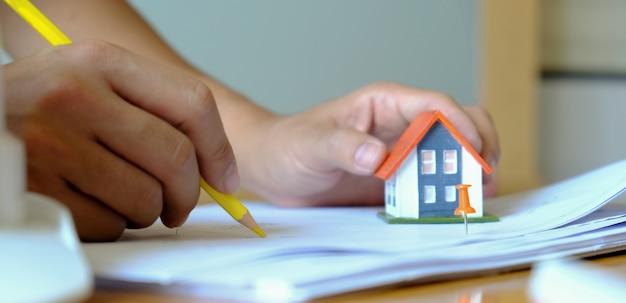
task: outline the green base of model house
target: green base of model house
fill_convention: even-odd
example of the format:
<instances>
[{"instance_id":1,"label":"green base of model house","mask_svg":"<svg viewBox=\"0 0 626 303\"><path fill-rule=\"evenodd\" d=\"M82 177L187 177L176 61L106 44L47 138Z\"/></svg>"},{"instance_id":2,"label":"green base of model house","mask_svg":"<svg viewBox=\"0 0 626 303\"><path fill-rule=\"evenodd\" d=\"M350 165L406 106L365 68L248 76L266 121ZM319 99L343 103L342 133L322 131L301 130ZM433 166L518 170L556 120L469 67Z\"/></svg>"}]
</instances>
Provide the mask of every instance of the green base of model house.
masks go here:
<instances>
[{"instance_id":1,"label":"green base of model house","mask_svg":"<svg viewBox=\"0 0 626 303\"><path fill-rule=\"evenodd\" d=\"M390 224L443 224L460 223L464 223L464 219L462 216L444 217L413 218L409 218L395 217L390 215L385 212L379 212L378 217ZM495 222L499 221L499 217L492 215L486 214L482 217L467 217L467 223L478 223Z\"/></svg>"}]
</instances>

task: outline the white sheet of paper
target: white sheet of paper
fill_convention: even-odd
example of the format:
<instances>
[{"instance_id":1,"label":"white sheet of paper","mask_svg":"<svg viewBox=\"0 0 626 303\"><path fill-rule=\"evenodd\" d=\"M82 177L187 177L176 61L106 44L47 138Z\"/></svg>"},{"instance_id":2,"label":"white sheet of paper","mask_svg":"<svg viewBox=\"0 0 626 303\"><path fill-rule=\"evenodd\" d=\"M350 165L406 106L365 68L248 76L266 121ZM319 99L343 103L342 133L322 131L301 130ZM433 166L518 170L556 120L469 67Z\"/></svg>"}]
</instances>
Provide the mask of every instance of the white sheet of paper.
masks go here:
<instances>
[{"instance_id":1,"label":"white sheet of paper","mask_svg":"<svg viewBox=\"0 0 626 303\"><path fill-rule=\"evenodd\" d=\"M626 189L626 160L559 183L536 190L486 201L485 211L500 217L500 222L469 224L469 235L465 236L464 224L445 224L423 225L388 224L376 217L381 207L340 207L293 209L280 208L262 203L247 203L248 208L268 236L264 240L236 222L216 205L204 205L194 209L186 225L176 229L165 228L159 223L143 230L128 230L120 241L112 243L92 243L82 245L98 278L108 281L133 282L154 286L160 290L193 289L201 295L251 300L262 300L274 297L291 300L303 300L326 295L436 275L454 276L480 270L497 270L503 267L527 264L544 255L590 253L589 249L581 246L601 236L612 241L594 248L620 247L624 241L616 235L626 232L626 227L619 224L626 221L626 204L621 197L611 204L604 206ZM276 288L276 292L267 293L267 289Z\"/></svg>"}]
</instances>

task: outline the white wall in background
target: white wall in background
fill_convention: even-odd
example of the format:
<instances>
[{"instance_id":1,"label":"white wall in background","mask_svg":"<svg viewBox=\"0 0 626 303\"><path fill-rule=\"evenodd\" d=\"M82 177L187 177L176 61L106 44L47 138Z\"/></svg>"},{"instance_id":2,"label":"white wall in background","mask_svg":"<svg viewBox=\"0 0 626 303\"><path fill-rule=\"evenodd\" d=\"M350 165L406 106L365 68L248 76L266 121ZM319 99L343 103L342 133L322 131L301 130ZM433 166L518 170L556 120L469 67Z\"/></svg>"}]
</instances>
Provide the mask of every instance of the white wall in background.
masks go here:
<instances>
[{"instance_id":1,"label":"white wall in background","mask_svg":"<svg viewBox=\"0 0 626 303\"><path fill-rule=\"evenodd\" d=\"M274 0L252 1L234 0L194 1L135 0L130 1L181 54L200 68L261 104L279 113L293 113L347 93L366 84L377 81L394 81L417 87L445 91L464 104L476 103L478 80L478 0L406 0L384 1L376 0L308 1Z\"/></svg>"},{"instance_id":2,"label":"white wall in background","mask_svg":"<svg viewBox=\"0 0 626 303\"><path fill-rule=\"evenodd\" d=\"M544 79L542 86L541 103L541 170L547 181L554 182L618 160L626 159L626 79L595 79L573 78L558 78L554 79Z\"/></svg>"},{"instance_id":3,"label":"white wall in background","mask_svg":"<svg viewBox=\"0 0 626 303\"><path fill-rule=\"evenodd\" d=\"M542 70L557 73L542 80L540 106L542 116L541 125L541 156L542 170L548 181L555 181L578 174L593 168L626 158L626 31L626 0L551 0L542 2Z\"/></svg>"}]
</instances>

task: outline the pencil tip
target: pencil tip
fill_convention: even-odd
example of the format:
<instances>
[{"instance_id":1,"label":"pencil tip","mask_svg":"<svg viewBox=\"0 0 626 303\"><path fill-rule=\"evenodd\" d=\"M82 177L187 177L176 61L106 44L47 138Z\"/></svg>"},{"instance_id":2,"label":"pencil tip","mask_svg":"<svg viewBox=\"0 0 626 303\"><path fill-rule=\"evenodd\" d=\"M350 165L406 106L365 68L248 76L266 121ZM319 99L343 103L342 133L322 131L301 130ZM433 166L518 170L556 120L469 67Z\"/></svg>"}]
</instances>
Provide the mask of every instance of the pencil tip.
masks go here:
<instances>
[{"instance_id":1,"label":"pencil tip","mask_svg":"<svg viewBox=\"0 0 626 303\"><path fill-rule=\"evenodd\" d=\"M252 228L252 232L253 231L258 234L261 238L265 238L266 236L262 229L259 227L254 227L256 228Z\"/></svg>"},{"instance_id":2,"label":"pencil tip","mask_svg":"<svg viewBox=\"0 0 626 303\"><path fill-rule=\"evenodd\" d=\"M254 219L251 214L247 211L246 212L242 218L238 220L239 222L259 235L260 237L265 238L265 234Z\"/></svg>"}]
</instances>

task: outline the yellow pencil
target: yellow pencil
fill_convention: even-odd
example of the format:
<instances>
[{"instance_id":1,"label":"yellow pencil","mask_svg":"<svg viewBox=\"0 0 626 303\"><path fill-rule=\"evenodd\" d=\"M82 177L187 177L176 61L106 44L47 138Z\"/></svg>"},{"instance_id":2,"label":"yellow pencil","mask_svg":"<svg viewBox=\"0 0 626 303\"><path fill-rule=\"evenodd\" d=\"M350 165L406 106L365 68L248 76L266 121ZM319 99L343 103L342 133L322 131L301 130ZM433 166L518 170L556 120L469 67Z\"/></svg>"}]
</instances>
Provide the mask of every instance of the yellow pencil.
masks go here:
<instances>
[{"instance_id":1,"label":"yellow pencil","mask_svg":"<svg viewBox=\"0 0 626 303\"><path fill-rule=\"evenodd\" d=\"M28 0L5 0L5 2L38 32L53 46L67 44L71 44L71 40L59 29Z\"/></svg>"},{"instance_id":2,"label":"yellow pencil","mask_svg":"<svg viewBox=\"0 0 626 303\"><path fill-rule=\"evenodd\" d=\"M213 188L201 177L200 180L201 187L228 213L236 220L256 233L261 237L265 237L265 235L252 216L246 208L236 197L231 194L224 194L219 192Z\"/></svg>"},{"instance_id":3,"label":"yellow pencil","mask_svg":"<svg viewBox=\"0 0 626 303\"><path fill-rule=\"evenodd\" d=\"M28 0L5 0L5 2L23 18L53 46L67 44L72 44L71 40ZM203 189L230 215L236 220L262 237L266 237L264 233L258 225L245 206L233 195L221 193L214 189L201 177L200 182Z\"/></svg>"}]
</instances>

